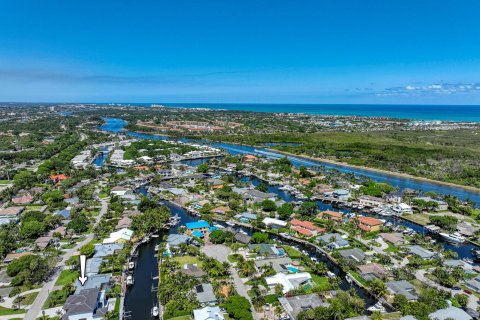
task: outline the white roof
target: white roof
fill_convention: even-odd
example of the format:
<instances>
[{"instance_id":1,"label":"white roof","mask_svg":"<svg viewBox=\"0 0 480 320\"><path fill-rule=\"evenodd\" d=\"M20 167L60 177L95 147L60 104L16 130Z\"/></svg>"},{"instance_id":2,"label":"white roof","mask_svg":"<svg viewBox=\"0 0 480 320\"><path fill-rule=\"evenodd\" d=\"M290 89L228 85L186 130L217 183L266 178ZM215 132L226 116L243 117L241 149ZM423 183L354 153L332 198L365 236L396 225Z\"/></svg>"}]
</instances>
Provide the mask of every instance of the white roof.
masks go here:
<instances>
[{"instance_id":1,"label":"white roof","mask_svg":"<svg viewBox=\"0 0 480 320\"><path fill-rule=\"evenodd\" d=\"M283 293L286 293L297 288L298 287L298 283L312 278L310 274L306 272L301 272L299 273L290 274L278 273L273 276L267 277L265 278L267 285L271 286L274 285L279 284L283 286Z\"/></svg>"},{"instance_id":2,"label":"white roof","mask_svg":"<svg viewBox=\"0 0 480 320\"><path fill-rule=\"evenodd\" d=\"M430 316L427 316L431 319L443 320L447 319L460 320L469 320L473 319L470 315L463 310L459 308L451 306L450 307L443 309L438 310L428 315Z\"/></svg>"},{"instance_id":3,"label":"white roof","mask_svg":"<svg viewBox=\"0 0 480 320\"><path fill-rule=\"evenodd\" d=\"M224 316L219 307L216 306L212 307L207 306L207 307L200 309L193 310L193 315L195 320L211 320L209 319L216 320L224 320Z\"/></svg>"},{"instance_id":4,"label":"white roof","mask_svg":"<svg viewBox=\"0 0 480 320\"><path fill-rule=\"evenodd\" d=\"M105 244L109 243L113 243L121 239L128 241L130 240L133 234L133 231L127 228L124 228L112 233L111 233L109 238L104 239L103 242Z\"/></svg>"},{"instance_id":5,"label":"white roof","mask_svg":"<svg viewBox=\"0 0 480 320\"><path fill-rule=\"evenodd\" d=\"M266 217L265 219L264 217L263 223L268 226L269 225L273 224L281 226L286 226L287 224L287 222L282 220Z\"/></svg>"}]
</instances>

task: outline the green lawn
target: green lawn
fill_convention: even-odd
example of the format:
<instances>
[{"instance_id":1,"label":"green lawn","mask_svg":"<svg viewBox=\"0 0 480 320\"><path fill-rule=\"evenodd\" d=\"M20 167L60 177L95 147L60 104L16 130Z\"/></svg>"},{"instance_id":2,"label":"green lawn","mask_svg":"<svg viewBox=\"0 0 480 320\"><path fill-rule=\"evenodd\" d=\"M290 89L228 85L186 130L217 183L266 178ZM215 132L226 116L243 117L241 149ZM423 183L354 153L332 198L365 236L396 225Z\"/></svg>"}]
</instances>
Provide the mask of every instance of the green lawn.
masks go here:
<instances>
[{"instance_id":1,"label":"green lawn","mask_svg":"<svg viewBox=\"0 0 480 320\"><path fill-rule=\"evenodd\" d=\"M329 281L327 277L323 277L315 274L311 274L313 282L315 283L317 287L319 287L321 291L331 290L330 289L330 285Z\"/></svg>"},{"instance_id":2,"label":"green lawn","mask_svg":"<svg viewBox=\"0 0 480 320\"><path fill-rule=\"evenodd\" d=\"M26 310L22 309L15 310L13 309L2 307L0 305L0 316L6 315L19 314L26 313Z\"/></svg>"},{"instance_id":3,"label":"green lawn","mask_svg":"<svg viewBox=\"0 0 480 320\"><path fill-rule=\"evenodd\" d=\"M173 260L177 261L182 266L185 264L197 264L197 266L201 267L201 262L197 257L191 256L178 256L173 258Z\"/></svg>"},{"instance_id":4,"label":"green lawn","mask_svg":"<svg viewBox=\"0 0 480 320\"><path fill-rule=\"evenodd\" d=\"M180 316L168 319L171 320L190 320L190 315L183 315L185 316Z\"/></svg>"},{"instance_id":5,"label":"green lawn","mask_svg":"<svg viewBox=\"0 0 480 320\"><path fill-rule=\"evenodd\" d=\"M0 180L0 185L7 185L5 184L13 183L13 181L4 180Z\"/></svg>"},{"instance_id":6,"label":"green lawn","mask_svg":"<svg viewBox=\"0 0 480 320\"><path fill-rule=\"evenodd\" d=\"M300 258L302 256L301 252L289 246L284 246L281 248L283 248L289 257L293 259L298 258Z\"/></svg>"},{"instance_id":7,"label":"green lawn","mask_svg":"<svg viewBox=\"0 0 480 320\"><path fill-rule=\"evenodd\" d=\"M43 307L43 309L47 309L63 305L67 299L67 293L63 290L56 290L51 292L47 299Z\"/></svg>"},{"instance_id":8,"label":"green lawn","mask_svg":"<svg viewBox=\"0 0 480 320\"><path fill-rule=\"evenodd\" d=\"M57 280L55 285L66 285L74 282L79 276L79 275L78 271L67 270L63 270Z\"/></svg>"},{"instance_id":9,"label":"green lawn","mask_svg":"<svg viewBox=\"0 0 480 320\"><path fill-rule=\"evenodd\" d=\"M31 292L33 293L29 293L23 296L22 295L23 299L20 304L24 306L27 306L33 304L38 294L38 292Z\"/></svg>"}]
</instances>

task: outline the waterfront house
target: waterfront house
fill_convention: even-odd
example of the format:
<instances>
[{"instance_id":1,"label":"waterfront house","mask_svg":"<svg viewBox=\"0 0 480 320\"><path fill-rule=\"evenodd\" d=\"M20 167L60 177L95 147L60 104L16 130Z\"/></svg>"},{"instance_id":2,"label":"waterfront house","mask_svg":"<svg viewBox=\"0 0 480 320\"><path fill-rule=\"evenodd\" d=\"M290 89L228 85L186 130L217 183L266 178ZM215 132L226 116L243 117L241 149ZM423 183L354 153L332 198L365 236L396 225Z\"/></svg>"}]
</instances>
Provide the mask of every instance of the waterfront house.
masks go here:
<instances>
[{"instance_id":1,"label":"waterfront house","mask_svg":"<svg viewBox=\"0 0 480 320\"><path fill-rule=\"evenodd\" d=\"M246 162L253 162L257 160L258 158L255 156L250 154L246 154L248 155L244 155L246 156L244 157Z\"/></svg>"},{"instance_id":2,"label":"waterfront house","mask_svg":"<svg viewBox=\"0 0 480 320\"><path fill-rule=\"evenodd\" d=\"M184 234L169 234L166 240L166 241L170 247L178 247L182 244L189 244L192 240L193 239L189 236Z\"/></svg>"},{"instance_id":3,"label":"waterfront house","mask_svg":"<svg viewBox=\"0 0 480 320\"><path fill-rule=\"evenodd\" d=\"M74 284L75 290L75 294L79 294L82 290L87 289L97 288L100 289L105 289L110 283L112 274L97 274L99 275L94 275L90 276L86 282L82 285L78 279L77 278Z\"/></svg>"},{"instance_id":4,"label":"waterfront house","mask_svg":"<svg viewBox=\"0 0 480 320\"><path fill-rule=\"evenodd\" d=\"M93 258L101 258L112 255L119 252L120 251L124 248L124 244L122 243L111 243L107 244L96 244L95 246Z\"/></svg>"},{"instance_id":5,"label":"waterfront house","mask_svg":"<svg viewBox=\"0 0 480 320\"><path fill-rule=\"evenodd\" d=\"M86 264L86 275L89 277L100 273L100 267L103 261L103 258L99 258L101 257L97 258L91 258L87 259Z\"/></svg>"},{"instance_id":6,"label":"waterfront house","mask_svg":"<svg viewBox=\"0 0 480 320\"><path fill-rule=\"evenodd\" d=\"M208 306L206 307L201 309L197 309L193 310L193 319L196 320L224 320L224 316L222 311L221 310L218 306Z\"/></svg>"},{"instance_id":7,"label":"waterfront house","mask_svg":"<svg viewBox=\"0 0 480 320\"><path fill-rule=\"evenodd\" d=\"M364 196L359 197L358 202L363 206L372 208L377 207L384 204L384 199L377 197L370 196L366 195L362 195Z\"/></svg>"},{"instance_id":8,"label":"waterfront house","mask_svg":"<svg viewBox=\"0 0 480 320\"><path fill-rule=\"evenodd\" d=\"M448 210L448 203L444 201L440 200L433 199L430 197L417 197L413 199L416 200L421 200L427 202L432 202L436 203L436 206L435 211L444 211Z\"/></svg>"},{"instance_id":9,"label":"waterfront house","mask_svg":"<svg viewBox=\"0 0 480 320\"><path fill-rule=\"evenodd\" d=\"M288 257L275 257L277 258L273 258L256 260L254 262L257 269L258 270L265 266L271 266L276 273L282 272L287 273L290 271L286 268L294 262Z\"/></svg>"},{"instance_id":10,"label":"waterfront house","mask_svg":"<svg viewBox=\"0 0 480 320\"><path fill-rule=\"evenodd\" d=\"M206 275L208 274L200 268L195 264L184 264L183 268L179 270L180 272L193 277L197 278L201 278Z\"/></svg>"},{"instance_id":11,"label":"waterfront house","mask_svg":"<svg viewBox=\"0 0 480 320\"><path fill-rule=\"evenodd\" d=\"M110 195L113 196L117 196L122 197L128 194L130 190L122 186L114 186L110 191Z\"/></svg>"},{"instance_id":12,"label":"waterfront house","mask_svg":"<svg viewBox=\"0 0 480 320\"><path fill-rule=\"evenodd\" d=\"M357 225L362 231L369 232L379 231L383 223L381 220L371 217L369 217L359 216L355 218L355 221Z\"/></svg>"},{"instance_id":13,"label":"waterfront house","mask_svg":"<svg viewBox=\"0 0 480 320\"><path fill-rule=\"evenodd\" d=\"M250 252L255 252L260 256L273 258L277 257L281 257L285 255L284 251L280 249L274 244L267 244L263 243L261 244L250 244L249 243L248 248Z\"/></svg>"},{"instance_id":14,"label":"waterfront house","mask_svg":"<svg viewBox=\"0 0 480 320\"><path fill-rule=\"evenodd\" d=\"M315 238L321 243L325 243L328 249L333 250L333 249L337 249L347 247L350 245L349 241L344 239L340 234L336 233L327 233Z\"/></svg>"},{"instance_id":15,"label":"waterfront house","mask_svg":"<svg viewBox=\"0 0 480 320\"><path fill-rule=\"evenodd\" d=\"M248 222L256 220L258 216L255 214L247 212L245 212L235 216L239 221L248 223Z\"/></svg>"},{"instance_id":16,"label":"waterfront house","mask_svg":"<svg viewBox=\"0 0 480 320\"><path fill-rule=\"evenodd\" d=\"M275 201L276 197L276 193L267 193L254 189L248 189L243 195L243 199L248 202L251 203L259 203L265 200L270 200Z\"/></svg>"},{"instance_id":17,"label":"waterfront house","mask_svg":"<svg viewBox=\"0 0 480 320\"><path fill-rule=\"evenodd\" d=\"M186 233L189 235L193 235L197 237L201 237L206 234L209 230L211 226L210 225L207 221L203 220L198 221L186 223Z\"/></svg>"},{"instance_id":18,"label":"waterfront house","mask_svg":"<svg viewBox=\"0 0 480 320\"><path fill-rule=\"evenodd\" d=\"M356 262L361 262L366 259L364 258L366 257L364 252L360 249L358 248L354 248L350 249L346 249L337 251L343 259L352 260Z\"/></svg>"},{"instance_id":19,"label":"waterfront house","mask_svg":"<svg viewBox=\"0 0 480 320\"><path fill-rule=\"evenodd\" d=\"M390 203L394 203L396 204L401 203L401 202L403 198L403 193L400 191L396 191L390 193L385 196L386 201Z\"/></svg>"},{"instance_id":20,"label":"waterfront house","mask_svg":"<svg viewBox=\"0 0 480 320\"><path fill-rule=\"evenodd\" d=\"M117 231L110 233L110 234L109 238L104 239L103 242L104 244L113 243L124 243L130 241L132 237L133 233L133 231L129 229L125 228L124 228Z\"/></svg>"},{"instance_id":21,"label":"waterfront house","mask_svg":"<svg viewBox=\"0 0 480 320\"><path fill-rule=\"evenodd\" d=\"M306 272L300 272L298 273L287 274L283 273L278 273L273 276L265 277L266 284L271 289L275 288L276 285L282 285L282 291L284 294L290 291L306 286L312 286L312 278L310 274Z\"/></svg>"},{"instance_id":22,"label":"waterfront house","mask_svg":"<svg viewBox=\"0 0 480 320\"><path fill-rule=\"evenodd\" d=\"M291 319L297 319L299 313L305 310L310 310L320 306L325 307L329 307L329 304L321 299L317 293L312 293L312 294L296 296L288 297L280 297L278 300L281 305L290 318Z\"/></svg>"},{"instance_id":23,"label":"waterfront house","mask_svg":"<svg viewBox=\"0 0 480 320\"><path fill-rule=\"evenodd\" d=\"M74 320L83 319L87 320L94 319L101 319L107 311L107 306L108 306L106 293L98 288L92 288L90 289L83 289L78 294L74 294L68 297L63 307L65 313L62 318L66 320Z\"/></svg>"},{"instance_id":24,"label":"waterfront house","mask_svg":"<svg viewBox=\"0 0 480 320\"><path fill-rule=\"evenodd\" d=\"M132 219L127 216L124 216L118 221L115 229L118 230L125 228L129 228L130 227L132 223Z\"/></svg>"},{"instance_id":25,"label":"waterfront house","mask_svg":"<svg viewBox=\"0 0 480 320\"><path fill-rule=\"evenodd\" d=\"M381 265L377 263L370 263L366 264L357 266L359 272L362 277L363 278L368 281L372 280L375 278L381 279L385 279L388 275L388 271Z\"/></svg>"},{"instance_id":26,"label":"waterfront house","mask_svg":"<svg viewBox=\"0 0 480 320\"><path fill-rule=\"evenodd\" d=\"M325 229L320 228L314 225L312 222L294 219L290 221L290 229L296 233L306 237L310 237L315 236L322 232L325 232Z\"/></svg>"},{"instance_id":27,"label":"waterfront house","mask_svg":"<svg viewBox=\"0 0 480 320\"><path fill-rule=\"evenodd\" d=\"M273 218L271 218L267 217L263 219L263 223L268 227L272 228L273 229L277 229L282 228L287 226L287 222L285 221Z\"/></svg>"},{"instance_id":28,"label":"waterfront house","mask_svg":"<svg viewBox=\"0 0 480 320\"><path fill-rule=\"evenodd\" d=\"M332 194L333 198L339 201L348 201L351 196L349 191L345 189L335 189Z\"/></svg>"},{"instance_id":29,"label":"waterfront house","mask_svg":"<svg viewBox=\"0 0 480 320\"><path fill-rule=\"evenodd\" d=\"M318 218L336 221L338 222L342 222L343 220L343 214L340 212L339 212L328 210L321 212L317 215Z\"/></svg>"},{"instance_id":30,"label":"waterfront house","mask_svg":"<svg viewBox=\"0 0 480 320\"><path fill-rule=\"evenodd\" d=\"M397 215L401 216L403 214L413 214L412 207L407 204L403 203L398 203L392 207L392 211Z\"/></svg>"},{"instance_id":31,"label":"waterfront house","mask_svg":"<svg viewBox=\"0 0 480 320\"><path fill-rule=\"evenodd\" d=\"M385 284L390 292L395 295L401 294L405 296L408 300L417 300L418 296L415 290L415 288L412 284L405 280L401 280L399 281L392 281L388 282Z\"/></svg>"},{"instance_id":32,"label":"waterfront house","mask_svg":"<svg viewBox=\"0 0 480 320\"><path fill-rule=\"evenodd\" d=\"M426 259L430 259L434 258L437 254L418 245L408 245L403 247L404 248L410 252L410 253L418 256L421 258Z\"/></svg>"}]
</instances>

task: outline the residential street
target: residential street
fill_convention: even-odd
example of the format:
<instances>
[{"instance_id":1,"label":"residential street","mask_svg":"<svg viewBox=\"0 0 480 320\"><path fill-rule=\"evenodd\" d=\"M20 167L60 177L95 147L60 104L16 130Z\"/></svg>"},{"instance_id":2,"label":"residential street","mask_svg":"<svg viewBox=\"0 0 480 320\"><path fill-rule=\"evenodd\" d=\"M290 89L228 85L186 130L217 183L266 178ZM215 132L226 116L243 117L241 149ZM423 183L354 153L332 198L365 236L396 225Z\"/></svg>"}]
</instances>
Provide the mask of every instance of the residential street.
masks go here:
<instances>
[{"instance_id":1,"label":"residential street","mask_svg":"<svg viewBox=\"0 0 480 320\"><path fill-rule=\"evenodd\" d=\"M28 311L25 315L24 319L29 320L34 320L41 315L42 308L46 301L50 292L54 289L55 284L61 272L65 267L65 262L71 257L78 252L79 249L84 245L90 242L94 237L93 233L89 233L83 241L79 242L76 246L67 251L62 257L62 261L58 262L56 265L56 269L55 274L51 277L49 281L44 284L34 302L30 307ZM101 209L95 220L94 227L98 224L103 215L107 212L108 206L108 199L101 199Z\"/></svg>"}]
</instances>

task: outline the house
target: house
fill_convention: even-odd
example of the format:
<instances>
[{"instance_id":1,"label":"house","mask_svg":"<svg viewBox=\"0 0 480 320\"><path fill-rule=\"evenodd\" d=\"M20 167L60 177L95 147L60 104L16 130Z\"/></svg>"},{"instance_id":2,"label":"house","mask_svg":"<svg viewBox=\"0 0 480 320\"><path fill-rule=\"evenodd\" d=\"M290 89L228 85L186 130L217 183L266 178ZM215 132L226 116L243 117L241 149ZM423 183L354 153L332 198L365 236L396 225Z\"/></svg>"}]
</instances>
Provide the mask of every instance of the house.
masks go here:
<instances>
[{"instance_id":1,"label":"house","mask_svg":"<svg viewBox=\"0 0 480 320\"><path fill-rule=\"evenodd\" d=\"M404 295L408 300L416 300L418 299L418 295L416 294L415 287L407 281L405 280L402 280L398 281L392 281L388 282L385 284L391 293L395 295L400 294Z\"/></svg>"},{"instance_id":2,"label":"house","mask_svg":"<svg viewBox=\"0 0 480 320\"><path fill-rule=\"evenodd\" d=\"M67 231L65 227L64 226L60 226L52 230L47 234L52 237L56 234L58 234L62 237L64 237L67 233Z\"/></svg>"},{"instance_id":3,"label":"house","mask_svg":"<svg viewBox=\"0 0 480 320\"><path fill-rule=\"evenodd\" d=\"M100 273L100 267L103 261L103 258L97 257L99 258L93 258L87 259L86 264L86 275L89 277Z\"/></svg>"},{"instance_id":4,"label":"house","mask_svg":"<svg viewBox=\"0 0 480 320\"><path fill-rule=\"evenodd\" d=\"M99 274L97 275L93 275L89 277L88 278L86 282L82 285L78 279L77 278L74 284L75 290L75 294L79 294L82 290L96 288L101 289L110 283L112 274Z\"/></svg>"},{"instance_id":5,"label":"house","mask_svg":"<svg viewBox=\"0 0 480 320\"><path fill-rule=\"evenodd\" d=\"M273 229L277 229L282 228L287 226L287 222L285 221L273 218L271 218L267 217L263 219L263 223L268 227L272 228Z\"/></svg>"},{"instance_id":6,"label":"house","mask_svg":"<svg viewBox=\"0 0 480 320\"><path fill-rule=\"evenodd\" d=\"M117 196L121 197L127 195L128 192L129 194L129 189L126 188L122 186L114 186L110 191L110 195L113 196Z\"/></svg>"},{"instance_id":7,"label":"house","mask_svg":"<svg viewBox=\"0 0 480 320\"><path fill-rule=\"evenodd\" d=\"M90 289L83 289L78 294L74 294L68 297L63 307L65 313L62 318L66 320L76 320L83 319L81 320L99 319L103 317L107 311L107 298L105 292L100 290L99 288L92 288Z\"/></svg>"},{"instance_id":8,"label":"house","mask_svg":"<svg viewBox=\"0 0 480 320\"><path fill-rule=\"evenodd\" d=\"M236 216L237 219L242 222L249 222L257 219L258 216L255 214L247 212L245 212Z\"/></svg>"},{"instance_id":9,"label":"house","mask_svg":"<svg viewBox=\"0 0 480 320\"><path fill-rule=\"evenodd\" d=\"M398 203L392 207L392 211L397 215L408 214L413 214L412 207L404 203Z\"/></svg>"},{"instance_id":10,"label":"house","mask_svg":"<svg viewBox=\"0 0 480 320\"><path fill-rule=\"evenodd\" d=\"M167 244L171 247L178 247L182 244L189 244L192 240L193 239L189 236L184 234L169 234L166 240Z\"/></svg>"},{"instance_id":11,"label":"house","mask_svg":"<svg viewBox=\"0 0 480 320\"><path fill-rule=\"evenodd\" d=\"M21 196L12 198L12 202L16 205L23 205L32 203L34 199L32 196L28 195L25 195Z\"/></svg>"},{"instance_id":12,"label":"house","mask_svg":"<svg viewBox=\"0 0 480 320\"><path fill-rule=\"evenodd\" d=\"M51 236L42 236L44 237L40 237L35 240L35 247L38 249L42 250L44 249L53 242L53 237Z\"/></svg>"},{"instance_id":13,"label":"house","mask_svg":"<svg viewBox=\"0 0 480 320\"><path fill-rule=\"evenodd\" d=\"M68 179L71 178L63 174L59 174L57 175L52 175L49 177L52 181L55 184Z\"/></svg>"},{"instance_id":14,"label":"house","mask_svg":"<svg viewBox=\"0 0 480 320\"><path fill-rule=\"evenodd\" d=\"M290 229L295 232L301 235L308 237L315 236L320 233L325 231L325 229L320 228L314 225L312 222L294 219L290 221Z\"/></svg>"},{"instance_id":15,"label":"house","mask_svg":"<svg viewBox=\"0 0 480 320\"><path fill-rule=\"evenodd\" d=\"M284 294L288 292L307 285L311 285L312 278L310 274L306 272L301 272L297 273L288 274L282 273L277 273L275 276L265 277L266 285L271 289L275 288L276 285L281 285L283 289Z\"/></svg>"},{"instance_id":16,"label":"house","mask_svg":"<svg viewBox=\"0 0 480 320\"><path fill-rule=\"evenodd\" d=\"M340 234L336 233L329 233L316 237L318 241L326 244L327 248L331 250L341 248L347 247L350 245L349 241L344 239Z\"/></svg>"},{"instance_id":17,"label":"house","mask_svg":"<svg viewBox=\"0 0 480 320\"><path fill-rule=\"evenodd\" d=\"M451 306L444 309L441 309L434 312L428 315L429 319L434 320L469 320L473 319L468 313L457 307Z\"/></svg>"},{"instance_id":18,"label":"house","mask_svg":"<svg viewBox=\"0 0 480 320\"><path fill-rule=\"evenodd\" d=\"M101 258L112 255L120 251L124 248L124 244L122 243L110 243L108 244L97 244L96 243L93 257L96 258Z\"/></svg>"},{"instance_id":19,"label":"house","mask_svg":"<svg viewBox=\"0 0 480 320\"><path fill-rule=\"evenodd\" d=\"M3 208L5 209L0 209L0 217L5 218L12 218L16 217L20 215L24 209L24 207L16 206L11 206L13 207Z\"/></svg>"},{"instance_id":20,"label":"house","mask_svg":"<svg viewBox=\"0 0 480 320\"><path fill-rule=\"evenodd\" d=\"M432 259L435 255L436 257L436 253L428 250L418 245L408 245L403 247L404 248L410 252L412 254L419 256L420 258L427 259Z\"/></svg>"},{"instance_id":21,"label":"house","mask_svg":"<svg viewBox=\"0 0 480 320\"><path fill-rule=\"evenodd\" d=\"M253 203L259 203L265 200L270 200L275 201L276 197L276 193L267 193L254 189L248 189L243 195L243 199L248 202Z\"/></svg>"},{"instance_id":22,"label":"house","mask_svg":"<svg viewBox=\"0 0 480 320\"><path fill-rule=\"evenodd\" d=\"M118 221L116 226L116 230L119 230L124 228L128 228L130 227L132 223L132 219L127 216L124 216Z\"/></svg>"},{"instance_id":23,"label":"house","mask_svg":"<svg viewBox=\"0 0 480 320\"><path fill-rule=\"evenodd\" d=\"M383 225L383 221L380 220L372 217L357 216L356 219L357 227L366 232L372 232L379 231L382 225Z\"/></svg>"},{"instance_id":24,"label":"house","mask_svg":"<svg viewBox=\"0 0 480 320\"><path fill-rule=\"evenodd\" d=\"M224 320L224 318L223 314L221 310L218 306L208 306L206 307L201 309L197 309L193 310L193 319L196 320Z\"/></svg>"},{"instance_id":25,"label":"house","mask_svg":"<svg viewBox=\"0 0 480 320\"><path fill-rule=\"evenodd\" d=\"M280 297L278 300L290 318L291 319L296 319L301 311L313 309L321 306L326 307L330 306L320 298L318 294L312 292L312 294L296 296L288 297Z\"/></svg>"},{"instance_id":26,"label":"house","mask_svg":"<svg viewBox=\"0 0 480 320\"><path fill-rule=\"evenodd\" d=\"M349 191L345 189L335 189L332 194L333 198L337 199L339 201L348 201L351 196Z\"/></svg>"},{"instance_id":27,"label":"house","mask_svg":"<svg viewBox=\"0 0 480 320\"><path fill-rule=\"evenodd\" d=\"M248 155L245 155L245 161L248 162L253 162L257 160L258 158L255 156L250 154L246 154Z\"/></svg>"},{"instance_id":28,"label":"house","mask_svg":"<svg viewBox=\"0 0 480 320\"><path fill-rule=\"evenodd\" d=\"M207 221L203 220L198 220L200 221L186 223L186 233L189 235L193 235L197 237L201 237L206 234L209 230L211 226L210 225Z\"/></svg>"},{"instance_id":29,"label":"house","mask_svg":"<svg viewBox=\"0 0 480 320\"><path fill-rule=\"evenodd\" d=\"M404 244L404 238L402 233L380 233L379 236L384 240L396 246Z\"/></svg>"},{"instance_id":30,"label":"house","mask_svg":"<svg viewBox=\"0 0 480 320\"><path fill-rule=\"evenodd\" d=\"M259 256L270 257L281 257L285 255L285 252L277 247L276 244L267 244L263 243L261 244L250 244L249 243L248 248L250 252L256 252Z\"/></svg>"},{"instance_id":31,"label":"house","mask_svg":"<svg viewBox=\"0 0 480 320\"><path fill-rule=\"evenodd\" d=\"M209 178L211 179L207 179L206 182L208 185L214 189L218 189L223 187L225 182L222 180L214 178Z\"/></svg>"},{"instance_id":32,"label":"house","mask_svg":"<svg viewBox=\"0 0 480 320\"><path fill-rule=\"evenodd\" d=\"M180 272L185 274L196 278L200 278L208 274L200 268L195 264L184 264L183 268L180 271Z\"/></svg>"},{"instance_id":33,"label":"house","mask_svg":"<svg viewBox=\"0 0 480 320\"><path fill-rule=\"evenodd\" d=\"M351 248L353 249L349 249L339 250L338 252L342 258L349 260L352 260L358 262L362 262L365 258L365 254L361 249L357 248Z\"/></svg>"},{"instance_id":34,"label":"house","mask_svg":"<svg viewBox=\"0 0 480 320\"><path fill-rule=\"evenodd\" d=\"M56 215L60 215L65 219L70 219L71 210L67 208L65 209L59 210L53 213Z\"/></svg>"},{"instance_id":35,"label":"house","mask_svg":"<svg viewBox=\"0 0 480 320\"><path fill-rule=\"evenodd\" d=\"M254 261L255 265L258 270L263 267L266 266L271 266L277 274L278 273L283 272L288 273L288 271L287 266L292 264L294 262L288 257L275 257L277 258L264 259L256 260Z\"/></svg>"},{"instance_id":36,"label":"house","mask_svg":"<svg viewBox=\"0 0 480 320\"><path fill-rule=\"evenodd\" d=\"M129 229L125 228L124 228L117 231L110 233L110 234L109 238L104 239L103 242L104 244L113 243L124 243L131 240L132 234L133 236L133 231Z\"/></svg>"},{"instance_id":37,"label":"house","mask_svg":"<svg viewBox=\"0 0 480 320\"><path fill-rule=\"evenodd\" d=\"M364 195L360 197L359 198L358 200L360 204L366 207L371 207L369 208L377 207L381 205L385 202L382 198L365 195Z\"/></svg>"},{"instance_id":38,"label":"house","mask_svg":"<svg viewBox=\"0 0 480 320\"><path fill-rule=\"evenodd\" d=\"M358 268L360 274L365 280L369 281L375 279L373 278L384 279L388 276L388 271L381 265L377 263L370 263L362 265L356 267Z\"/></svg>"},{"instance_id":39,"label":"house","mask_svg":"<svg viewBox=\"0 0 480 320\"><path fill-rule=\"evenodd\" d=\"M212 210L212 212L216 214L223 215L227 213L232 211L229 207L225 206L219 206L221 207L217 207Z\"/></svg>"},{"instance_id":40,"label":"house","mask_svg":"<svg viewBox=\"0 0 480 320\"><path fill-rule=\"evenodd\" d=\"M340 212L339 212L328 210L321 212L318 214L318 218L336 221L338 222L342 222L343 220L343 214Z\"/></svg>"},{"instance_id":41,"label":"house","mask_svg":"<svg viewBox=\"0 0 480 320\"><path fill-rule=\"evenodd\" d=\"M422 200L426 202L432 202L436 203L436 206L435 211L444 211L448 210L448 203L444 201L433 199L430 197L417 197L413 199L416 200Z\"/></svg>"},{"instance_id":42,"label":"house","mask_svg":"<svg viewBox=\"0 0 480 320\"><path fill-rule=\"evenodd\" d=\"M212 284L210 283L204 283L195 287L194 289L198 302L202 305L214 305L217 301L216 297L214 293Z\"/></svg>"},{"instance_id":43,"label":"house","mask_svg":"<svg viewBox=\"0 0 480 320\"><path fill-rule=\"evenodd\" d=\"M470 289L476 292L480 292L480 275L477 275L477 276L469 280L467 280L465 281L465 285Z\"/></svg>"},{"instance_id":44,"label":"house","mask_svg":"<svg viewBox=\"0 0 480 320\"><path fill-rule=\"evenodd\" d=\"M390 203L397 203L395 204L401 203L401 202L403 198L403 193L400 191L396 191L390 193L385 196L386 201Z\"/></svg>"},{"instance_id":45,"label":"house","mask_svg":"<svg viewBox=\"0 0 480 320\"><path fill-rule=\"evenodd\" d=\"M252 237L243 232L239 232L241 231L236 229L229 227L224 230L227 232L228 232L232 233L236 241L241 242L239 243L247 244L250 242L251 238Z\"/></svg>"}]
</instances>

